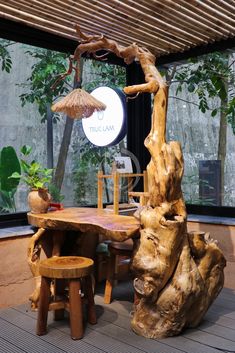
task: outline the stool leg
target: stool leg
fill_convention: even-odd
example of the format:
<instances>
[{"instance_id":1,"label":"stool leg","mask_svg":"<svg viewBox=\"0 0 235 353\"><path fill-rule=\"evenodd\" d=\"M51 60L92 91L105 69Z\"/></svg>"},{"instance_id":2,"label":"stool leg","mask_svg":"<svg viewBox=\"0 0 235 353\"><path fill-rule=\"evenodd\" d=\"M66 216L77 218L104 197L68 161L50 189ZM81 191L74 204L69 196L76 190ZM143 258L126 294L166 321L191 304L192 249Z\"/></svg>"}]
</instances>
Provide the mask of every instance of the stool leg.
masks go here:
<instances>
[{"instance_id":1,"label":"stool leg","mask_svg":"<svg viewBox=\"0 0 235 353\"><path fill-rule=\"evenodd\" d=\"M40 293L38 310L37 323L36 334L39 335L43 335L47 333L47 321L48 313L50 298L50 285L51 279L42 276L41 283Z\"/></svg>"},{"instance_id":2,"label":"stool leg","mask_svg":"<svg viewBox=\"0 0 235 353\"><path fill-rule=\"evenodd\" d=\"M113 286L114 276L116 261L116 257L114 254L110 253L110 258L108 263L107 278L105 288L104 299L104 303L106 304L110 304L111 300Z\"/></svg>"},{"instance_id":3,"label":"stool leg","mask_svg":"<svg viewBox=\"0 0 235 353\"><path fill-rule=\"evenodd\" d=\"M92 277L90 276L88 276L84 278L86 291L88 304L87 309L88 307L88 322L91 324L96 324L97 322L95 307L94 296L92 282Z\"/></svg>"},{"instance_id":4,"label":"stool leg","mask_svg":"<svg viewBox=\"0 0 235 353\"><path fill-rule=\"evenodd\" d=\"M114 271L113 276L113 289L116 285L117 287L118 281L118 275L119 259L119 255L116 254L115 257Z\"/></svg>"},{"instance_id":5,"label":"stool leg","mask_svg":"<svg viewBox=\"0 0 235 353\"><path fill-rule=\"evenodd\" d=\"M66 281L63 279L56 279L55 282L55 289L54 287L55 295L55 300L64 300L65 294ZM64 309L59 309L54 311L54 320L57 321L64 319Z\"/></svg>"},{"instance_id":6,"label":"stool leg","mask_svg":"<svg viewBox=\"0 0 235 353\"><path fill-rule=\"evenodd\" d=\"M71 335L72 339L79 339L83 337L83 318L82 309L81 288L81 284L80 279L70 279L69 282L69 303L70 319L70 323Z\"/></svg>"}]
</instances>

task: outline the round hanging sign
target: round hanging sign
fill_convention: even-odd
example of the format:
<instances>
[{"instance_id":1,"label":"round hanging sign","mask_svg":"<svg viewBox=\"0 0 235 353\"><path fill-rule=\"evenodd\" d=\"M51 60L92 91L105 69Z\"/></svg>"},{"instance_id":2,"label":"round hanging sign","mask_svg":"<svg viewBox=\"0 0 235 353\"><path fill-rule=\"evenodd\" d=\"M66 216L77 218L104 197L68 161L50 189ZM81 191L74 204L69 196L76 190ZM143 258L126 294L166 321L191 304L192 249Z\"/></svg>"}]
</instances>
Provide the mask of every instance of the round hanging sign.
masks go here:
<instances>
[{"instance_id":1,"label":"round hanging sign","mask_svg":"<svg viewBox=\"0 0 235 353\"><path fill-rule=\"evenodd\" d=\"M90 94L99 100L106 105L106 110L99 112L95 112L88 118L82 120L83 129L86 136L89 141L93 144L101 147L114 145L118 143L123 139L126 134L126 107L125 94L121 90L117 89L113 89L109 87L104 86L94 89Z\"/></svg>"}]
</instances>

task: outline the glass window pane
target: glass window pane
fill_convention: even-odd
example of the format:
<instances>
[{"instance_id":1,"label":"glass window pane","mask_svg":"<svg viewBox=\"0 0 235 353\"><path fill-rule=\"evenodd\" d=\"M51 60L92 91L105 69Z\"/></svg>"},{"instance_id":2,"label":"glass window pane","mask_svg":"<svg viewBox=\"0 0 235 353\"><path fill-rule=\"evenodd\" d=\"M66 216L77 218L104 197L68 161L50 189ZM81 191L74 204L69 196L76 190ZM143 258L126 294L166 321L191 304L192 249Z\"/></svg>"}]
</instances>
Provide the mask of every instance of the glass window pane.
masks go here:
<instances>
[{"instance_id":1,"label":"glass window pane","mask_svg":"<svg viewBox=\"0 0 235 353\"><path fill-rule=\"evenodd\" d=\"M168 136L170 140L179 140L182 146L185 165L185 171L182 186L186 202L193 204L224 206L235 206L235 180L234 176L235 168L235 124L234 65L234 53L231 51L222 53L213 53L196 59L190 60L186 63L173 65L168 68L167 76L170 84L168 111Z\"/></svg>"},{"instance_id":2,"label":"glass window pane","mask_svg":"<svg viewBox=\"0 0 235 353\"><path fill-rule=\"evenodd\" d=\"M54 175L57 169L57 179L59 186L62 179L61 191L54 184L50 189L55 201L62 201L67 206L97 204L97 181L96 174L98 170L103 168L105 173L109 173L115 156L121 154L121 149L126 147L126 138L117 145L111 148L101 148L91 145L85 136L82 127L81 121L68 119L62 114L52 113L50 109L52 103L72 90L73 86L74 75L69 76L61 81L52 89L53 84L61 73L65 72L68 68L68 54L61 53L1 39L0 44L0 62L1 66L0 85L1 89L0 98L1 113L0 126L0 149L5 157L1 159L0 178L0 213L8 213L24 211L28 211L27 198L29 188L25 183L22 176L18 186L17 179L10 178L14 183L6 188L4 180L9 180L9 173L19 172L15 166L18 160L11 160L12 153L16 152L18 159L22 158L30 163L34 160L44 168L54 168ZM84 60L82 67L82 86L88 93L96 86L105 85L122 88L125 84L125 68L91 60ZM31 146L32 150L29 156L23 156L20 151L23 145ZM110 201L110 191L107 186L104 197L105 202ZM7 167L8 175L3 174ZM10 165L4 164L5 158ZM62 140L65 144L61 150ZM10 152L5 148L11 146ZM71 128L71 137L68 129ZM64 174L60 181L60 175ZM65 160L64 167L62 161Z\"/></svg>"}]
</instances>

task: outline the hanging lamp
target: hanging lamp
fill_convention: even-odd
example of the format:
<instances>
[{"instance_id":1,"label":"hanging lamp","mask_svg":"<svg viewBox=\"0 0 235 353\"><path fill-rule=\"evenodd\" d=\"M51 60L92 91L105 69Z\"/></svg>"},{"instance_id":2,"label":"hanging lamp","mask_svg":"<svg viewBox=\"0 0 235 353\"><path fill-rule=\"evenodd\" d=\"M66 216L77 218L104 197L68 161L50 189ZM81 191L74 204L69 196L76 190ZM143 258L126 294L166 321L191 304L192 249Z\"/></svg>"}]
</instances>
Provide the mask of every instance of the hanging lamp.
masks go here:
<instances>
[{"instance_id":1,"label":"hanging lamp","mask_svg":"<svg viewBox=\"0 0 235 353\"><path fill-rule=\"evenodd\" d=\"M88 118L96 111L102 111L106 109L106 105L101 102L81 88L77 88L79 89L75 89L66 96L59 101L52 105L51 110L54 112L62 112L66 114L71 118L76 119Z\"/></svg>"}]
</instances>

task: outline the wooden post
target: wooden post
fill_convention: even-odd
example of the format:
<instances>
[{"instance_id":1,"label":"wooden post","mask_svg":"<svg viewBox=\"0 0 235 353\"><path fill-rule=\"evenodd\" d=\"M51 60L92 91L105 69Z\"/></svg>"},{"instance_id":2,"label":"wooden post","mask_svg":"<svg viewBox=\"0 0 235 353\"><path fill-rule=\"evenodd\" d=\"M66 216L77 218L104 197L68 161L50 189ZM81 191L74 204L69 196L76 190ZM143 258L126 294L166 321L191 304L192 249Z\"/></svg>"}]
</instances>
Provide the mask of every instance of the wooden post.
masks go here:
<instances>
[{"instance_id":1,"label":"wooden post","mask_svg":"<svg viewBox=\"0 0 235 353\"><path fill-rule=\"evenodd\" d=\"M106 304L110 304L112 295L112 291L114 282L114 275L116 263L116 255L111 252L110 254L107 271L107 276L105 288L104 299L104 303Z\"/></svg>"},{"instance_id":2,"label":"wooden post","mask_svg":"<svg viewBox=\"0 0 235 353\"><path fill-rule=\"evenodd\" d=\"M130 176L127 177L128 183L128 195L127 193L128 197L128 203L129 201L129 192L133 191L133 178Z\"/></svg>"},{"instance_id":3,"label":"wooden post","mask_svg":"<svg viewBox=\"0 0 235 353\"><path fill-rule=\"evenodd\" d=\"M49 278L43 277L42 276L40 294L38 312L37 322L37 326L36 331L37 335L45 335L47 332L47 321L49 305L50 297L50 285L51 281Z\"/></svg>"},{"instance_id":4,"label":"wooden post","mask_svg":"<svg viewBox=\"0 0 235 353\"><path fill-rule=\"evenodd\" d=\"M88 304L88 309L87 307L88 312L87 314L88 318L88 322L91 324L96 324L97 322L95 307L94 296L92 285L92 277L90 276L86 276L84 279L86 291L87 298Z\"/></svg>"},{"instance_id":5,"label":"wooden post","mask_svg":"<svg viewBox=\"0 0 235 353\"><path fill-rule=\"evenodd\" d=\"M53 241L52 256L60 256L61 252L61 248L64 242L65 236L65 232L57 230L56 231L52 231L53 233Z\"/></svg>"},{"instance_id":6,"label":"wooden post","mask_svg":"<svg viewBox=\"0 0 235 353\"><path fill-rule=\"evenodd\" d=\"M98 198L97 205L98 209L103 209L103 172L100 170L99 170L97 175L98 181Z\"/></svg>"},{"instance_id":7,"label":"wooden post","mask_svg":"<svg viewBox=\"0 0 235 353\"><path fill-rule=\"evenodd\" d=\"M114 214L118 214L119 210L119 174L118 172L114 172L113 175L114 190L113 195Z\"/></svg>"},{"instance_id":8,"label":"wooden post","mask_svg":"<svg viewBox=\"0 0 235 353\"><path fill-rule=\"evenodd\" d=\"M79 339L83 337L83 318L82 309L81 288L81 284L80 279L75 278L69 280L69 305L70 319L70 323L71 335L72 339Z\"/></svg>"},{"instance_id":9,"label":"wooden post","mask_svg":"<svg viewBox=\"0 0 235 353\"><path fill-rule=\"evenodd\" d=\"M143 172L143 180L144 188L144 192L148 192L148 177L147 172L145 169Z\"/></svg>"}]
</instances>

